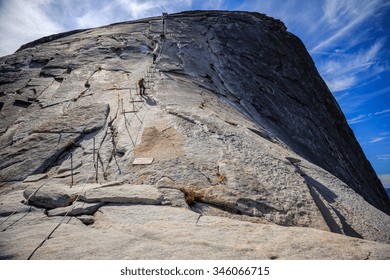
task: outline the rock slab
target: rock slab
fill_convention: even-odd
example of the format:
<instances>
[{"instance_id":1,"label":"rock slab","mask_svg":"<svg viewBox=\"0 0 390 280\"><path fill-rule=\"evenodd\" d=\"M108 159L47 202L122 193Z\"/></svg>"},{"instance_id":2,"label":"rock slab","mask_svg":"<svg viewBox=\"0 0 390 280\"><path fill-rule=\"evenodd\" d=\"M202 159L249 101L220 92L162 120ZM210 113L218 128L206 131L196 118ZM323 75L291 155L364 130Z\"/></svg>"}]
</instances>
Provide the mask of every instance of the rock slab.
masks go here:
<instances>
[{"instance_id":1,"label":"rock slab","mask_svg":"<svg viewBox=\"0 0 390 280\"><path fill-rule=\"evenodd\" d=\"M334 98L319 75L302 42L279 21L258 13L211 11L192 11L165 16L166 36L161 37L162 21L157 17L53 36L28 44L12 55L0 58L0 258L24 259L55 229L54 233L33 257L39 259L213 258L350 259L389 259L390 227L390 202L371 166L366 159ZM137 81L143 76L147 85L147 96L138 96ZM136 158L153 158L152 164L141 165L132 164ZM154 65L151 52L158 42L161 51Z\"/></svg>"}]
</instances>

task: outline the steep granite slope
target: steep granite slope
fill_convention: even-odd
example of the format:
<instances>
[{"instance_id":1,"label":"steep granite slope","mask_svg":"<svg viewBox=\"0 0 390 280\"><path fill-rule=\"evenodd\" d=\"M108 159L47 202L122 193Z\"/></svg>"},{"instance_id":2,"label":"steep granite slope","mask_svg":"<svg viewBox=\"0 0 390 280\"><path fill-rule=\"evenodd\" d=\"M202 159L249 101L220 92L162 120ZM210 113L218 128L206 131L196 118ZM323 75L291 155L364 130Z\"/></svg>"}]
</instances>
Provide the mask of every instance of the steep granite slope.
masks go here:
<instances>
[{"instance_id":1,"label":"steep granite slope","mask_svg":"<svg viewBox=\"0 0 390 280\"><path fill-rule=\"evenodd\" d=\"M0 196L0 258L287 258L342 258L347 259L390 258L390 206L390 202L381 184L358 144L339 107L316 70L313 62L299 39L287 31L282 22L256 13L204 11L194 11L49 36L25 45L15 54L0 58L0 114L0 180L2 184ZM146 80L146 96L139 96L137 82L143 76ZM157 55L156 65L152 63L153 52Z\"/></svg>"}]
</instances>

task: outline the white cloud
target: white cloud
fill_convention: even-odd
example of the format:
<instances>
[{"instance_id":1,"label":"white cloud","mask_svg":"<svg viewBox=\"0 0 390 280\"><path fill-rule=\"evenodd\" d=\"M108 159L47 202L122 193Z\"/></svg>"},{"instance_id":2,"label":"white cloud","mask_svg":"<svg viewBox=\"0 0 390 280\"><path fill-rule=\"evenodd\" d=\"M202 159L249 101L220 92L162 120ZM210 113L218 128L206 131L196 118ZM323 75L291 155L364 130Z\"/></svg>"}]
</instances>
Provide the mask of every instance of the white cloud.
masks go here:
<instances>
[{"instance_id":1,"label":"white cloud","mask_svg":"<svg viewBox=\"0 0 390 280\"><path fill-rule=\"evenodd\" d=\"M365 114L361 114L349 120L348 121L349 124L354 124L370 120L374 118L375 117L385 114L390 113L390 109L385 109L387 110L384 110L372 113ZM382 132L384 133L380 133L381 136L373 139L370 143L378 142L379 141L383 140L388 137L382 137L390 134L386 132Z\"/></svg>"},{"instance_id":2,"label":"white cloud","mask_svg":"<svg viewBox=\"0 0 390 280\"><path fill-rule=\"evenodd\" d=\"M80 14L82 15L76 16L74 18L77 24L77 28L86 28L97 27L105 25L110 24L116 21L114 16L115 2L111 2L99 9L88 9L87 7L87 10Z\"/></svg>"},{"instance_id":3,"label":"white cloud","mask_svg":"<svg viewBox=\"0 0 390 280\"><path fill-rule=\"evenodd\" d=\"M388 137L374 137L376 138L372 138L372 140L368 143L376 143L384 140Z\"/></svg>"},{"instance_id":4,"label":"white cloud","mask_svg":"<svg viewBox=\"0 0 390 280\"><path fill-rule=\"evenodd\" d=\"M360 115L359 115L356 117L349 120L348 121L349 124L354 124L362 122L367 120L367 115L363 114L362 114Z\"/></svg>"},{"instance_id":5,"label":"white cloud","mask_svg":"<svg viewBox=\"0 0 390 280\"><path fill-rule=\"evenodd\" d=\"M352 54L347 54L343 52L336 52L327 60L322 64L319 65L319 70L323 75L326 82L330 90L335 93L336 92L345 90L355 86L358 82L361 83L365 80L368 80L382 72L388 70L388 67L378 62L385 44L385 38L377 40L368 48ZM367 74L368 70L370 74Z\"/></svg>"},{"instance_id":6,"label":"white cloud","mask_svg":"<svg viewBox=\"0 0 390 280\"><path fill-rule=\"evenodd\" d=\"M190 8L192 4L192 0L178 0L174 1L164 0L158 1L148 0L144 1L136 0L115 0L120 4L122 8L129 12L131 17L135 19L136 18L142 18L152 16L160 15L164 12L170 12L168 13L183 11L181 10L186 10Z\"/></svg>"},{"instance_id":7,"label":"white cloud","mask_svg":"<svg viewBox=\"0 0 390 280\"><path fill-rule=\"evenodd\" d=\"M380 115L388 113L390 113L390 109L385 109L387 110L378 111L380 112L375 112L374 115Z\"/></svg>"},{"instance_id":8,"label":"white cloud","mask_svg":"<svg viewBox=\"0 0 390 280\"><path fill-rule=\"evenodd\" d=\"M15 51L24 43L49 35L63 31L60 25L49 18L42 9L43 6L50 4L51 0L37 0L33 1L21 0L16 0L12 1L2 1L0 5L0 56L3 56Z\"/></svg>"},{"instance_id":9,"label":"white cloud","mask_svg":"<svg viewBox=\"0 0 390 280\"><path fill-rule=\"evenodd\" d=\"M329 88L332 92L337 92L345 90L350 88L356 84L358 82L357 81L356 77L350 76L352 77L340 77L342 78L333 77L333 74L329 81L327 78L324 78Z\"/></svg>"},{"instance_id":10,"label":"white cloud","mask_svg":"<svg viewBox=\"0 0 390 280\"><path fill-rule=\"evenodd\" d=\"M358 27L366 20L375 16L379 12L383 6L383 1L379 0L361 0L357 1L353 0L346 0L342 1L334 0L326 0L323 6L323 17L319 21L325 23L318 26L318 30L321 40L318 40L315 46L310 49L311 53L319 51L331 47L339 41L351 36Z\"/></svg>"},{"instance_id":11,"label":"white cloud","mask_svg":"<svg viewBox=\"0 0 390 280\"><path fill-rule=\"evenodd\" d=\"M378 154L377 159L382 161L386 161L390 160L390 154L382 154L384 155L379 155Z\"/></svg>"},{"instance_id":12,"label":"white cloud","mask_svg":"<svg viewBox=\"0 0 390 280\"><path fill-rule=\"evenodd\" d=\"M344 99L349 97L350 95L350 93L348 92L344 92L340 94L335 94L335 96L338 102L342 101Z\"/></svg>"},{"instance_id":13,"label":"white cloud","mask_svg":"<svg viewBox=\"0 0 390 280\"><path fill-rule=\"evenodd\" d=\"M131 17L134 18L138 18L150 16L156 9L160 12L158 13L162 12L161 9L160 2L154 1L138 1L122 0L118 0L118 4L122 5L122 8L129 12ZM165 3L161 3L164 6Z\"/></svg>"}]
</instances>

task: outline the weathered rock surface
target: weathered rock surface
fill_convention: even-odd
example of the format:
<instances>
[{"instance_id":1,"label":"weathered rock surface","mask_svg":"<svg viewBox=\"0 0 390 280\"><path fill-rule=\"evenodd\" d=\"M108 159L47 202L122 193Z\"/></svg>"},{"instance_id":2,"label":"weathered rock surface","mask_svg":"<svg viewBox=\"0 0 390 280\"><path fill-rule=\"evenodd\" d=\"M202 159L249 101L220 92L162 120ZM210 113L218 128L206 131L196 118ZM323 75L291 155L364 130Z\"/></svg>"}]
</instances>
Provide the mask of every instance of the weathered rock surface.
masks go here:
<instances>
[{"instance_id":1,"label":"weathered rock surface","mask_svg":"<svg viewBox=\"0 0 390 280\"><path fill-rule=\"evenodd\" d=\"M80 202L76 201L70 206L65 207L61 207L50 210L47 212L48 216L66 216L64 215L71 216L92 215L105 203L92 203Z\"/></svg>"},{"instance_id":2,"label":"weathered rock surface","mask_svg":"<svg viewBox=\"0 0 390 280\"><path fill-rule=\"evenodd\" d=\"M186 209L164 206L139 205L125 206L108 205L102 207L95 216L95 222L90 226L86 226L73 217L67 218L44 245L37 250L31 259L389 259L390 245L373 242L309 228L291 227L285 227L238 221L223 217L203 216ZM53 228L59 223L60 217L47 218L37 213L31 213L21 221L1 233L0 245L2 259L26 259ZM7 240L13 240L12 244Z\"/></svg>"},{"instance_id":3,"label":"weathered rock surface","mask_svg":"<svg viewBox=\"0 0 390 280\"><path fill-rule=\"evenodd\" d=\"M17 121L1 138L8 142L2 143L0 156L3 160L0 164L0 181L24 180L29 174L39 173L44 171L51 166L65 153L69 152L84 135L95 131L103 127L108 113L108 104L93 104L80 104L72 105L60 112L56 109L49 109L39 110L39 114L35 110L20 117Z\"/></svg>"},{"instance_id":4,"label":"weathered rock surface","mask_svg":"<svg viewBox=\"0 0 390 280\"><path fill-rule=\"evenodd\" d=\"M80 199L87 202L95 202L118 203L131 203L152 204L156 205L161 204L163 198L161 194L157 190L155 186L145 185L121 185L117 186L115 185L113 186L98 187L87 190L83 196Z\"/></svg>"},{"instance_id":5,"label":"weathered rock surface","mask_svg":"<svg viewBox=\"0 0 390 280\"><path fill-rule=\"evenodd\" d=\"M159 17L51 36L26 45L13 55L0 58L0 180L4 186L0 190L0 258L73 259L179 258L192 259L208 258L357 259L390 259L390 202L381 184L359 146L339 107L316 70L314 64L300 40L287 31L281 22L260 14L239 12L198 11L169 15L164 19L165 33L162 37L163 20ZM143 76L146 80L146 96L138 96L137 80ZM60 222L61 224L43 246L30 256L36 247ZM135 158L152 158L151 164L141 165L133 164ZM157 63L153 65L151 53L158 41L159 46Z\"/></svg>"},{"instance_id":6,"label":"weathered rock surface","mask_svg":"<svg viewBox=\"0 0 390 280\"><path fill-rule=\"evenodd\" d=\"M32 211L36 211L43 212L43 210L38 208L33 207L27 204L25 204L25 199L23 199L23 191L15 191L8 194L7 193L6 200L4 196L3 195L1 200L0 201L0 217L2 217L0 223L4 221L14 213L22 214L24 213L25 214Z\"/></svg>"}]
</instances>

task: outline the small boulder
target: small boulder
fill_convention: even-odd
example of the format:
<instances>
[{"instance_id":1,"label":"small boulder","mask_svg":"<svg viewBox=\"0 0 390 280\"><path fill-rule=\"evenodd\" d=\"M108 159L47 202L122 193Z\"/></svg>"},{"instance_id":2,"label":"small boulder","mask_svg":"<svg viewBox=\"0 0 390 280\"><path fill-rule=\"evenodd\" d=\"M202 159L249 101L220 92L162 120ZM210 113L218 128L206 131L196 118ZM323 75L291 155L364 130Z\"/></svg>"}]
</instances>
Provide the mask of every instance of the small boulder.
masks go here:
<instances>
[{"instance_id":1,"label":"small boulder","mask_svg":"<svg viewBox=\"0 0 390 280\"><path fill-rule=\"evenodd\" d=\"M90 215L94 214L104 203L89 203L77 201L71 205L66 207L62 207L54 209L48 211L48 216L63 216L66 214L69 216Z\"/></svg>"},{"instance_id":2,"label":"small boulder","mask_svg":"<svg viewBox=\"0 0 390 280\"><path fill-rule=\"evenodd\" d=\"M37 191L34 189L28 188L24 190L23 195L28 200L28 204L36 207L48 209L52 209L60 207L65 207L71 204L76 198L67 194L61 193L55 190L43 189Z\"/></svg>"},{"instance_id":3,"label":"small boulder","mask_svg":"<svg viewBox=\"0 0 390 280\"><path fill-rule=\"evenodd\" d=\"M90 225L94 223L95 219L94 216L90 215L84 215L76 217L84 224L86 225Z\"/></svg>"}]
</instances>

